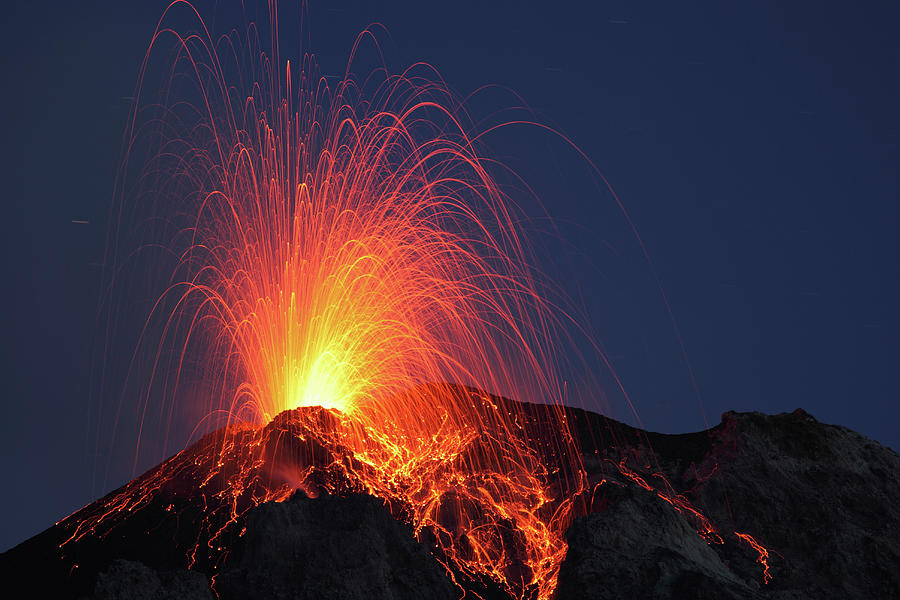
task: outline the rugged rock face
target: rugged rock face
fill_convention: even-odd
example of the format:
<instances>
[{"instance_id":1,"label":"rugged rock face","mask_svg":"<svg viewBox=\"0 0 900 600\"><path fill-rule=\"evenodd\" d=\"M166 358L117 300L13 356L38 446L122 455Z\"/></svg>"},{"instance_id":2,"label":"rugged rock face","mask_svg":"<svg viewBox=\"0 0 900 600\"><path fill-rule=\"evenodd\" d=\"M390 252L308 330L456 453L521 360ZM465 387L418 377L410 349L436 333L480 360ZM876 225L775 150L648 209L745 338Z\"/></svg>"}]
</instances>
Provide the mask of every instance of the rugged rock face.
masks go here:
<instances>
[{"instance_id":1,"label":"rugged rock face","mask_svg":"<svg viewBox=\"0 0 900 600\"><path fill-rule=\"evenodd\" d=\"M445 571L425 547L416 542L410 529L394 519L378 499L363 495L310 499L298 494L287 502L263 504L254 510L248 519L246 532L214 584L221 600L288 599L311 600L389 598L397 600L419 600L424 594L437 600L456 600L458 593Z\"/></svg>"},{"instance_id":2,"label":"rugged rock face","mask_svg":"<svg viewBox=\"0 0 900 600\"><path fill-rule=\"evenodd\" d=\"M696 472L712 472L709 478L682 476L682 485L694 484L689 496L717 523L731 523L734 529L751 533L761 543L771 549L770 560L772 579L765 590L774 597L900 598L900 455L844 427L823 425L801 409L793 413L771 416L755 413L725 413L721 430L728 432L720 437Z\"/></svg>"},{"instance_id":3,"label":"rugged rock face","mask_svg":"<svg viewBox=\"0 0 900 600\"><path fill-rule=\"evenodd\" d=\"M706 432L671 436L625 430L623 436L631 442L613 449L601 449L587 464L595 481L605 478L599 510L575 522L569 531L570 549L560 575L560 597L741 598L811 599L824 598L900 598L900 455L844 427L822 424L799 408L791 414L724 413L721 424ZM648 464L669 483L654 482L654 491L666 492L667 484L701 511L715 526L722 542L707 543L683 529L684 515L655 493L622 485L622 479L605 467L602 459ZM747 534L768 550L767 556L760 556L740 534Z\"/></svg>"},{"instance_id":4,"label":"rugged rock face","mask_svg":"<svg viewBox=\"0 0 900 600\"><path fill-rule=\"evenodd\" d=\"M665 599L678 598L745 600L760 598L753 588L758 586L744 581L726 567L711 546L704 541L679 513L655 494L641 488L615 486L605 497L610 503L605 510L579 518L568 530L569 551L560 571L558 600L589 598L604 600L627 598Z\"/></svg>"},{"instance_id":5,"label":"rugged rock face","mask_svg":"<svg viewBox=\"0 0 900 600\"><path fill-rule=\"evenodd\" d=\"M755 413L726 413L718 426L695 434L665 435L643 432L573 408L567 416L581 443L593 490L568 532L569 551L559 575L558 597L596 599L672 598L800 600L829 597L866 599L900 596L900 455L842 427L823 425L803 411L772 416ZM334 598L451 599L461 594L436 557L376 498L357 494L310 499L300 492L286 502L262 504L248 512L245 532L233 543L215 574L205 569L187 570L170 548L176 528L149 509L116 527L114 535L77 547L72 559L59 553L61 534L58 525L0 556L0 585L8 597L92 597L98 600L141 599ZM715 530L704 537L698 534L698 520L684 506L697 507ZM497 597L497 590L477 588L483 598ZM768 549L768 555L756 552L749 539Z\"/></svg>"}]
</instances>

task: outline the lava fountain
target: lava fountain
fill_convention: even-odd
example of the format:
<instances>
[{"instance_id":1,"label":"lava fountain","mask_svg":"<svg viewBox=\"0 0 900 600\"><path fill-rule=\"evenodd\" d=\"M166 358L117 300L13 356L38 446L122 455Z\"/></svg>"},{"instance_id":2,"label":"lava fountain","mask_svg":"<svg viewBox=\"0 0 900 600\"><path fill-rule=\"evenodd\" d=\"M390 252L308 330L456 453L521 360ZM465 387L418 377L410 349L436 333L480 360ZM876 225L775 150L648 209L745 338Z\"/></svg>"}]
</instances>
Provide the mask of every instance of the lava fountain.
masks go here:
<instances>
[{"instance_id":1,"label":"lava fountain","mask_svg":"<svg viewBox=\"0 0 900 600\"><path fill-rule=\"evenodd\" d=\"M564 550L572 496L585 484L579 457L561 410L563 389L555 370L558 311L544 297L514 205L489 173L463 108L427 65L396 75L375 72L359 82L349 73L333 86L317 75L314 60L307 55L299 68L280 60L275 34L268 52L261 52L258 30L213 40L197 14L198 33L183 34L159 24L151 47L175 36L174 58L159 102L142 104L150 52L142 70L124 164L135 163L142 139L147 149L135 201L124 188L118 223L129 209L166 222L145 245L163 247L175 257L172 277L152 309L139 345L154 357L143 410L175 411L155 406L158 392L177 405L181 380L200 376L214 388L201 412L226 421L214 453L193 463L207 465L195 478L201 488L222 474L226 454L258 449L214 494L229 515L205 545L218 548L217 539L254 503L285 498L297 488L313 494L349 486L382 497L432 545L450 570L462 576L491 581L515 597L551 597ZM319 450L292 464L290 476L261 478L270 425L283 412L295 437L314 439ZM111 511L139 508L147 494L131 489L74 530L73 537L95 530ZM550 406L539 428L529 426L513 404L478 389ZM165 470L142 482L142 489L160 488L173 474ZM177 1L169 9L195 9Z\"/></svg>"}]
</instances>

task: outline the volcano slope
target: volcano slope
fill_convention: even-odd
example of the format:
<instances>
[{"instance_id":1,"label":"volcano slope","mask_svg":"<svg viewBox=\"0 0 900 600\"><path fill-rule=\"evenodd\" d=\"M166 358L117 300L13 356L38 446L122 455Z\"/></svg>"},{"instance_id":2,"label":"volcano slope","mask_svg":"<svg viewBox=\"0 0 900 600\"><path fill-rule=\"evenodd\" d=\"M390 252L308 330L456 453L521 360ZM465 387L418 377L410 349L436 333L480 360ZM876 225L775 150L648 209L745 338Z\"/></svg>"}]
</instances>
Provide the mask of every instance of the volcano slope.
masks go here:
<instances>
[{"instance_id":1,"label":"volcano slope","mask_svg":"<svg viewBox=\"0 0 900 600\"><path fill-rule=\"evenodd\" d=\"M900 458L895 452L842 427L822 424L800 409L790 414L724 413L720 425L699 433L668 435L645 432L583 410L566 407L564 419L581 451L581 465L588 479L574 499L566 533L567 552L558 571L557 598L900 598ZM437 542L442 530L414 529L408 507L369 495L348 474L370 468L347 453L335 463L339 440L323 438L320 432L340 430L341 414L316 407L284 412L262 429L235 426L209 435L157 467L0 556L0 589L6 598L333 598L452 599L471 593L486 599L510 597L510 589L492 579L461 572ZM537 437L543 424L557 417L552 407L514 402L461 387L456 392L516 412ZM540 451L554 490L571 476L552 443ZM513 588L513 596L536 597L536 587Z\"/></svg>"}]
</instances>

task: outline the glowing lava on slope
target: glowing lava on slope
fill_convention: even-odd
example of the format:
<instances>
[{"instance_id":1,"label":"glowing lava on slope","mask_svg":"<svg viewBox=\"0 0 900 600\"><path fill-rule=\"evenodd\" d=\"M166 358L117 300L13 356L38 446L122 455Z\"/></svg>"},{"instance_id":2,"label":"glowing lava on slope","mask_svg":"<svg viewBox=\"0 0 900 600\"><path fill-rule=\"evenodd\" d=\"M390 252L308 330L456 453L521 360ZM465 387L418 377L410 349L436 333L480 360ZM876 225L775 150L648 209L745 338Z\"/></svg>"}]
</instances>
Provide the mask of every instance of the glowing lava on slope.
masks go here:
<instances>
[{"instance_id":1,"label":"glowing lava on slope","mask_svg":"<svg viewBox=\"0 0 900 600\"><path fill-rule=\"evenodd\" d=\"M566 418L552 406L521 404L461 386L431 385L410 390L396 402L424 405L399 424L366 425L366 421L334 409L305 407L283 412L265 426L234 425L210 435L115 492L60 523L68 536L59 547L74 560L87 556L96 561L96 554L79 546L123 535L123 519L144 523L148 532L168 541L169 553L179 557L172 562L214 574L227 558L228 550L243 532L248 511L263 502L285 500L298 490L311 496L365 492L383 499L396 517L412 524L417 537L428 544L454 577L471 582L496 586L516 597L551 597L566 548L563 537L573 505L572 489L583 484L579 473L565 467L570 461L567 448L549 443L548 424L566 424ZM183 522L183 531L159 532L171 520ZM468 421L462 424L452 416L465 409Z\"/></svg>"},{"instance_id":2,"label":"glowing lava on slope","mask_svg":"<svg viewBox=\"0 0 900 600\"><path fill-rule=\"evenodd\" d=\"M359 82L350 73L330 87L308 56L298 71L287 62L282 75L276 36L268 53L261 52L257 29L213 41L198 16L198 33L183 35L161 24L150 48L174 36L174 58L159 100L145 103L146 59L124 161L141 164L134 191L125 172L118 224L137 214L164 223L144 245L165 247L175 258L174 274L152 311L140 343L154 358L143 408L173 415L183 380L202 378L216 390L201 408L204 414L224 417L225 427L82 513L64 544L110 531L117 514L139 512L168 493L168 510L182 516L184 497L203 497L202 529L184 550L188 564L213 569L223 560L247 510L262 502L285 499L298 488L311 495L356 490L379 496L426 541L453 574L494 583L516 598L553 596L574 500L589 486L562 408L563 388L555 369L558 312L545 298L519 226L521 216L488 171L463 108L426 66L396 76L378 72ZM486 390L547 405L538 423L524 415L521 406L475 390ZM177 2L168 8L194 9Z\"/></svg>"}]
</instances>

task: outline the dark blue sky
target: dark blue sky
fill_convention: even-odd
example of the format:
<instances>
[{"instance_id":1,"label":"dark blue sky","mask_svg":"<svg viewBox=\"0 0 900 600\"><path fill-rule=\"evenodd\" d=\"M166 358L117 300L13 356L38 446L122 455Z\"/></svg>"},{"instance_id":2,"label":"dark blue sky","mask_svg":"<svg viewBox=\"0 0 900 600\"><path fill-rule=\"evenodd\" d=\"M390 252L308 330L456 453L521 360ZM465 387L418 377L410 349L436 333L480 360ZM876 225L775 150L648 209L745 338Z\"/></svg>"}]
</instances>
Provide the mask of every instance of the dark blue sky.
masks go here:
<instances>
[{"instance_id":1,"label":"dark blue sky","mask_svg":"<svg viewBox=\"0 0 900 600\"><path fill-rule=\"evenodd\" d=\"M341 74L355 35L371 21L387 26L389 63L396 69L420 60L433 64L456 92L467 93L487 83L508 86L520 93L541 119L571 137L609 179L640 232L672 307L702 400L701 410L668 315L640 249L608 193L597 188L584 162L557 139L536 131L502 130L486 142L534 185L561 235L539 243L566 293L581 300L598 340L606 346L647 428L671 432L701 429L727 409L778 412L803 407L822 421L844 425L900 449L898 351L900 172L900 5L893 3L752 2L654 3L480 3L383 3L329 1L310 8L311 45L326 73ZM4 475L2 549L12 546L124 481L127 473L116 473L98 490L90 476L97 457L88 452L90 361L106 224L122 133L137 70L165 2L18 3L4 11L2 145L4 252L3 416L0 425L0 467ZM620 406L612 406L613 417L626 417ZM295 53L284 43L283 59Z\"/></svg>"}]
</instances>

